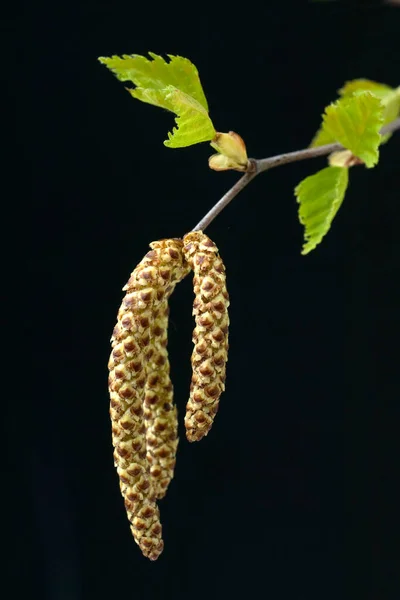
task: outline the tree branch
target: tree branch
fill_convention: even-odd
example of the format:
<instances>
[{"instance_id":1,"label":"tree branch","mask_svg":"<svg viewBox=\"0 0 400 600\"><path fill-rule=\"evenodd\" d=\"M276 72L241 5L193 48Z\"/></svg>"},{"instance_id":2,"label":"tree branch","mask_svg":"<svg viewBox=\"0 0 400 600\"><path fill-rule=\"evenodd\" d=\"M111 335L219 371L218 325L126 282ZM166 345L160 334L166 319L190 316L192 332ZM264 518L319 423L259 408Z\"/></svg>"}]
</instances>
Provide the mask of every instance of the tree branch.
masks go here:
<instances>
[{"instance_id":1,"label":"tree branch","mask_svg":"<svg viewBox=\"0 0 400 600\"><path fill-rule=\"evenodd\" d=\"M309 159L329 154L336 151L345 149L341 144L336 143L313 148L309 148L279 155L263 159L250 159L248 171L241 177L211 209L194 228L193 231L204 230L227 205L232 201L235 196L247 186L247 184L259 174L272 168L293 162ZM393 121L381 129L381 134L392 133L400 128L400 117Z\"/></svg>"}]
</instances>

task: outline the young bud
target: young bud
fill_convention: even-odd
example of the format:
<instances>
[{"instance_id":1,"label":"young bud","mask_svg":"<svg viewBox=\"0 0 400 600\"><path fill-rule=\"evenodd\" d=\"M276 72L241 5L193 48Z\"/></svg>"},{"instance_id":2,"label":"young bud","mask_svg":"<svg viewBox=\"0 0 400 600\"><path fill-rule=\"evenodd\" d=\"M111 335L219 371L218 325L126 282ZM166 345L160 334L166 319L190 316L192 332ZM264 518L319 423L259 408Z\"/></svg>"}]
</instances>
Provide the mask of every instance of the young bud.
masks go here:
<instances>
[{"instance_id":1,"label":"young bud","mask_svg":"<svg viewBox=\"0 0 400 600\"><path fill-rule=\"evenodd\" d=\"M342 150L340 151L334 152L329 155L328 160L330 166L344 167L348 167L365 164L362 160L352 154L351 150Z\"/></svg>"},{"instance_id":2,"label":"young bud","mask_svg":"<svg viewBox=\"0 0 400 600\"><path fill-rule=\"evenodd\" d=\"M245 143L243 140L237 133L231 131L228 133L217 133L211 143L211 146L219 153L209 158L209 166L214 170L220 171L225 170L232 169L240 171L246 171L248 167L248 161Z\"/></svg>"}]
</instances>

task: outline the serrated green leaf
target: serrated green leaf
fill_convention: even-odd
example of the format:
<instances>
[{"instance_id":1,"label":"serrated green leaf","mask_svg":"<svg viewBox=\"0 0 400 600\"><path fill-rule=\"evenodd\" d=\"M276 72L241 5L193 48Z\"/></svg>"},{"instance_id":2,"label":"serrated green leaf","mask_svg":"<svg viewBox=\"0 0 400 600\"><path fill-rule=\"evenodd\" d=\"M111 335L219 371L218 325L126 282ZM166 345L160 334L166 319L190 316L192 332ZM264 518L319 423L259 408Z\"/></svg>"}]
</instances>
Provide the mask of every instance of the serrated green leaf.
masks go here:
<instances>
[{"instance_id":1,"label":"serrated green leaf","mask_svg":"<svg viewBox=\"0 0 400 600\"><path fill-rule=\"evenodd\" d=\"M171 85L163 89L151 89L137 88L128 90L132 96L141 100L167 109L173 112L177 115L176 122L178 128L174 128L172 133L168 133L168 139L163 143L168 147L175 148L180 147L184 147L198 143L208 141L215 136L215 131L207 112L202 105L193 98Z\"/></svg>"},{"instance_id":2,"label":"serrated green leaf","mask_svg":"<svg viewBox=\"0 0 400 600\"><path fill-rule=\"evenodd\" d=\"M338 142L363 161L368 168L375 166L379 158L379 146L381 142L381 136L379 132L383 124L384 118L383 114L384 108L380 99L369 91L356 91L349 97L344 97L327 107L323 116L322 129L313 140L312 146L319 146L327 143Z\"/></svg>"},{"instance_id":3,"label":"serrated green leaf","mask_svg":"<svg viewBox=\"0 0 400 600\"><path fill-rule=\"evenodd\" d=\"M143 90L140 87L130 91L134 97L139 97L145 101L155 100L156 103L158 95L164 107L173 112L177 115L176 120L177 128L173 129L172 133L168 133L168 139L163 143L168 147L174 148L181 147L185 147L197 143L208 141L214 137L216 132L206 110L203 106L192 97L173 86L169 86L162 90Z\"/></svg>"},{"instance_id":4,"label":"serrated green leaf","mask_svg":"<svg viewBox=\"0 0 400 600\"><path fill-rule=\"evenodd\" d=\"M343 87L337 91L341 97L347 97L351 96L356 92L365 91L369 91L375 95L382 99L389 93L394 90L389 86L372 80L360 78L355 80L347 81Z\"/></svg>"},{"instance_id":5,"label":"serrated green leaf","mask_svg":"<svg viewBox=\"0 0 400 600\"><path fill-rule=\"evenodd\" d=\"M338 92L342 97L348 97L352 95L356 92L365 91L369 91L379 98L384 106L383 119L383 125L390 123L398 117L400 113L400 87L396 88L393 88L385 84L366 79L357 79L352 81L347 82ZM381 143L385 143L390 138L392 134L386 134L381 138Z\"/></svg>"},{"instance_id":6,"label":"serrated green leaf","mask_svg":"<svg viewBox=\"0 0 400 600\"><path fill-rule=\"evenodd\" d=\"M197 68L189 59L180 56L166 55L170 58L170 62L166 62L164 58L149 51L149 55L152 60L140 55L127 55L107 57L100 57L98 60L109 68L117 77L121 81L132 81L137 87L155 89L163 89L171 85L192 97L199 102L208 112L208 105L200 80Z\"/></svg>"},{"instance_id":7,"label":"serrated green leaf","mask_svg":"<svg viewBox=\"0 0 400 600\"><path fill-rule=\"evenodd\" d=\"M400 114L400 85L397 89L393 89L382 99L382 103L385 109L384 112L384 124L388 124L397 118Z\"/></svg>"},{"instance_id":8,"label":"serrated green leaf","mask_svg":"<svg viewBox=\"0 0 400 600\"><path fill-rule=\"evenodd\" d=\"M392 122L394 120L400 115L400 87L396 88L398 89L394 89L389 93L388 93L382 101L382 103L384 106L384 123L385 125ZM388 133L382 136L382 143L386 143L392 135L392 133Z\"/></svg>"},{"instance_id":9,"label":"serrated green leaf","mask_svg":"<svg viewBox=\"0 0 400 600\"><path fill-rule=\"evenodd\" d=\"M305 228L304 238L305 240L302 251L303 255L307 254L313 250L318 245L329 230L332 222L343 201L348 184L348 168L330 166L325 168L301 181L295 189L296 198L299 205L299 219L301 223Z\"/></svg>"},{"instance_id":10,"label":"serrated green leaf","mask_svg":"<svg viewBox=\"0 0 400 600\"><path fill-rule=\"evenodd\" d=\"M107 66L122 81L132 81L137 87L133 89L127 89L133 97L147 103L169 110L177 115L176 121L177 127L169 134L164 144L172 148L183 147L212 140L216 132L208 113L208 107L196 67L188 59L178 56L168 55L171 62L166 62L161 56L148 52L152 60L140 55L125 55L121 57L115 56L108 58L100 57L99 61Z\"/></svg>"},{"instance_id":11,"label":"serrated green leaf","mask_svg":"<svg viewBox=\"0 0 400 600\"><path fill-rule=\"evenodd\" d=\"M173 88L167 98L173 107L173 111L177 116L175 119L177 126L173 128L172 133L168 132L168 140L164 140L164 145L171 148L184 147L197 143L208 141L214 138L216 132L207 112L194 98L175 88Z\"/></svg>"},{"instance_id":12,"label":"serrated green leaf","mask_svg":"<svg viewBox=\"0 0 400 600\"><path fill-rule=\"evenodd\" d=\"M342 98L348 98L359 92L370 92L380 99L384 108L383 115L383 125L390 123L400 115L400 87L393 88L385 84L367 79L357 79L347 82L338 92ZM331 143L335 141L331 133L321 128L314 137L310 145L312 147L320 146ZM385 143L393 134L389 133L381 137L381 144Z\"/></svg>"}]
</instances>

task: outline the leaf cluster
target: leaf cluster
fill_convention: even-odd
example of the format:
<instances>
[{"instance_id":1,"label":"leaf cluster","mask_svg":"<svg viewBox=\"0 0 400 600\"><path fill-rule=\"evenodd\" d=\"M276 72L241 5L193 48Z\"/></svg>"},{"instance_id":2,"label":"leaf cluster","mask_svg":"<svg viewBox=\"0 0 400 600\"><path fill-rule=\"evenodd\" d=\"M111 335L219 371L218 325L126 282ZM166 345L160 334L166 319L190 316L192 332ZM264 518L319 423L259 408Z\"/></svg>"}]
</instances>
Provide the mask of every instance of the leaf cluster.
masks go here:
<instances>
[{"instance_id":1,"label":"leaf cluster","mask_svg":"<svg viewBox=\"0 0 400 600\"><path fill-rule=\"evenodd\" d=\"M349 168L362 164L368 169L376 166L379 160L379 150L381 145L389 140L390 134L381 135L381 127L394 121L400 113L400 87L395 89L385 84L366 79L357 79L348 82L338 91L339 99L325 108L320 127L311 143L311 148L333 143L340 143L345 150L333 153L328 158L328 166L301 181L295 188L295 194L299 207L299 219L304 228L304 245L301 254L307 254L316 248L327 233L344 199L349 180ZM174 113L176 125L163 144L173 149L209 141L218 154L210 157L209 166L216 170L234 169L245 172L249 167L246 150L243 140L236 133L222 134L216 131L208 113L208 104L202 87L197 69L188 59L180 56L168 55L169 61L149 51L150 58L138 55L113 56L109 58L100 57L99 61L110 69L120 81L131 81L137 87L127 88L132 97L165 109Z\"/></svg>"},{"instance_id":2,"label":"leaf cluster","mask_svg":"<svg viewBox=\"0 0 400 600\"><path fill-rule=\"evenodd\" d=\"M339 142L346 150L333 153L328 158L329 166L306 178L294 189L299 206L299 219L305 229L302 254L308 254L318 245L329 230L332 222L343 201L349 181L349 168L363 163L367 168L375 167L379 160L379 146L388 140L389 136L381 136L380 131L382 126L394 120L400 112L400 88L394 89L386 85L366 79L357 79L346 83L339 91L340 98L325 109L321 126L311 143L312 147Z\"/></svg>"}]
</instances>

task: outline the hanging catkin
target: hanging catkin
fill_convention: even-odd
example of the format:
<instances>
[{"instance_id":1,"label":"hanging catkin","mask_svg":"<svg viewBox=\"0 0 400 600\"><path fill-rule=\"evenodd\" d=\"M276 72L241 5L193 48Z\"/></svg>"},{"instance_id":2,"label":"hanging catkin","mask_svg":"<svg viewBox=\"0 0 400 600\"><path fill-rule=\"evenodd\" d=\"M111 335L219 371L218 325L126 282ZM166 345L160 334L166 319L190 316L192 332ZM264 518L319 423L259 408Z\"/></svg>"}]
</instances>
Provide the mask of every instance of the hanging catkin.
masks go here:
<instances>
[{"instance_id":1,"label":"hanging catkin","mask_svg":"<svg viewBox=\"0 0 400 600\"><path fill-rule=\"evenodd\" d=\"M155 321L176 284L189 271L182 258L182 241L173 239L154 242L150 245L152 249L136 267L124 289L126 293L118 314L118 321L112 336L112 350L109 362L110 413L112 424L112 439L114 447L114 459L120 481L120 486L134 538L145 556L153 560L157 559L163 549L162 532L156 500L157 485L151 476L148 454L160 461L161 476L170 477L172 464L175 458L164 452L176 452L176 444L166 444L163 435L168 429L170 437L176 432L176 415L173 410L169 411L159 403L167 404L157 392L149 402L149 395L154 384L153 376L152 359L157 353L158 344L153 341ZM156 450L161 446L165 449L159 457ZM146 452L146 435L151 432ZM172 417L170 425L167 415Z\"/></svg>"},{"instance_id":2,"label":"hanging catkin","mask_svg":"<svg viewBox=\"0 0 400 600\"><path fill-rule=\"evenodd\" d=\"M148 362L147 380L145 390L144 411L147 445L147 458L150 468L150 474L154 483L157 498L164 498L168 485L173 477L178 443L178 425L177 410L173 402L173 387L170 377L170 368L167 347L169 306L168 300L178 282L182 280L189 272L190 268L183 258L181 241L174 240L174 247L168 248L178 253L170 264L163 264L162 277L170 282L164 292L163 299L156 302L153 313L153 323L151 333L151 355Z\"/></svg>"},{"instance_id":3,"label":"hanging catkin","mask_svg":"<svg viewBox=\"0 0 400 600\"><path fill-rule=\"evenodd\" d=\"M183 250L185 258L194 272L193 282L195 298L193 305L193 314L195 318L195 328L193 332L192 377L189 400L186 409L185 423L187 439L191 441L197 441L208 434L218 409L220 396L225 387L226 366L228 346L228 333L229 319L228 314L229 298L226 287L225 267L218 253L218 248L202 231L194 231L183 237L184 246Z\"/></svg>"}]
</instances>

